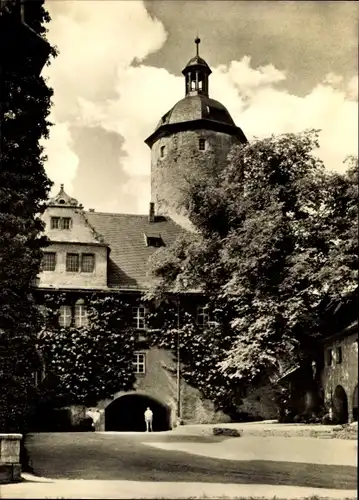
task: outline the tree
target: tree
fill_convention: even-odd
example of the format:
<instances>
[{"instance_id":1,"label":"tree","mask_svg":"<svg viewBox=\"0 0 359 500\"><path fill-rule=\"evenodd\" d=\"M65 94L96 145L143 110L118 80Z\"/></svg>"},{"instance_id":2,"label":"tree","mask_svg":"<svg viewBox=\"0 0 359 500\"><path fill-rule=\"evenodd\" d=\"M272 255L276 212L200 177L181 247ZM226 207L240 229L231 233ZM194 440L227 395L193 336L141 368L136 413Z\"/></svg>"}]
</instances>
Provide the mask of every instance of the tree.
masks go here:
<instances>
[{"instance_id":1,"label":"tree","mask_svg":"<svg viewBox=\"0 0 359 500\"><path fill-rule=\"evenodd\" d=\"M46 373L46 377L39 388L42 402L54 407L59 407L73 404L96 405L100 399L110 398L118 391L131 389L135 380L133 368L133 356L137 339L136 333L131 326L132 314L132 303L120 296L97 294L93 294L86 299L86 307L88 318L87 324L80 327L73 326L67 327L59 326L58 318L61 305L70 303L65 293L59 294L46 294L41 308L43 316L43 325L38 338L37 348L40 353Z\"/></svg>"},{"instance_id":2,"label":"tree","mask_svg":"<svg viewBox=\"0 0 359 500\"><path fill-rule=\"evenodd\" d=\"M47 242L42 235L43 225L39 217L44 208L51 184L44 170L45 155L39 143L40 139L48 136L50 124L47 117L50 111L52 91L39 73L36 53L26 53L26 59L22 55L29 47L19 46L17 56L13 58L6 54L2 53L1 82L1 149L0 191L0 384L2 388L0 398L0 431L23 430L25 411L33 393L32 373L36 357L35 343L39 325L39 320L30 285L39 272L42 248ZM50 19L41 2L28 2L26 13L27 26L20 23L19 1L7 1L1 11L1 33L7 43L16 31L4 30L7 25L15 30L20 26L26 30L29 24L29 32L41 41L39 35L45 36L45 25ZM56 55L51 47L49 55Z\"/></svg>"},{"instance_id":3,"label":"tree","mask_svg":"<svg viewBox=\"0 0 359 500\"><path fill-rule=\"evenodd\" d=\"M215 327L205 328L200 334L184 336L184 349L193 354L185 362L193 382L201 381L208 372L207 346L210 346L211 359L210 372L224 393L240 383L254 383L262 381L264 376L275 379L292 363L303 363L316 356L318 336L323 329L323 319L329 302L348 296L357 286L357 159L349 159L350 166L345 174L328 173L314 152L318 145L318 132L313 130L298 134L288 134L256 141L233 149L226 168L216 177L203 175L193 181L186 198L185 207L195 231L179 240L171 247L163 249L153 257L152 266L155 283L147 296L162 300L165 295L195 288L203 293L215 318ZM196 348L197 344L205 347L202 355Z\"/></svg>"}]
</instances>

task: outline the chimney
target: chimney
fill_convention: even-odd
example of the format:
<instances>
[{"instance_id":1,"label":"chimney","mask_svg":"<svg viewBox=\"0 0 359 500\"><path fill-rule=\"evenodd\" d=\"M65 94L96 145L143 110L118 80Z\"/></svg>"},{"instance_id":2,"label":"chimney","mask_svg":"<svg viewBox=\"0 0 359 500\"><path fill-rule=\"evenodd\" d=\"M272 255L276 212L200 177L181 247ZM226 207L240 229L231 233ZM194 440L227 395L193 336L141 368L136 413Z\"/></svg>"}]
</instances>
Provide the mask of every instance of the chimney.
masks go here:
<instances>
[{"instance_id":1,"label":"chimney","mask_svg":"<svg viewBox=\"0 0 359 500\"><path fill-rule=\"evenodd\" d=\"M155 222L155 204L154 202L150 202L149 209L149 222Z\"/></svg>"},{"instance_id":2,"label":"chimney","mask_svg":"<svg viewBox=\"0 0 359 500\"><path fill-rule=\"evenodd\" d=\"M93 213L94 211L95 213L95 209L93 208L89 208L89 212Z\"/></svg>"}]
</instances>

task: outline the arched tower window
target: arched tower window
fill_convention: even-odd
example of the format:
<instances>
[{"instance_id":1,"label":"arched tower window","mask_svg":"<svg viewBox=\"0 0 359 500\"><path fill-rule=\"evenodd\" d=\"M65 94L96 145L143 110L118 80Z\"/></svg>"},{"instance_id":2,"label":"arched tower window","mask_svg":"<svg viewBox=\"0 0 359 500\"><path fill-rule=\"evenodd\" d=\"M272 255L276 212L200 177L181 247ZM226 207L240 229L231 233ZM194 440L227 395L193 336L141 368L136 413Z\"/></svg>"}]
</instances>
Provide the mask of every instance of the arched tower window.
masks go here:
<instances>
[{"instance_id":1,"label":"arched tower window","mask_svg":"<svg viewBox=\"0 0 359 500\"><path fill-rule=\"evenodd\" d=\"M161 146L160 149L160 157L163 158L164 158L165 154L165 146Z\"/></svg>"}]
</instances>

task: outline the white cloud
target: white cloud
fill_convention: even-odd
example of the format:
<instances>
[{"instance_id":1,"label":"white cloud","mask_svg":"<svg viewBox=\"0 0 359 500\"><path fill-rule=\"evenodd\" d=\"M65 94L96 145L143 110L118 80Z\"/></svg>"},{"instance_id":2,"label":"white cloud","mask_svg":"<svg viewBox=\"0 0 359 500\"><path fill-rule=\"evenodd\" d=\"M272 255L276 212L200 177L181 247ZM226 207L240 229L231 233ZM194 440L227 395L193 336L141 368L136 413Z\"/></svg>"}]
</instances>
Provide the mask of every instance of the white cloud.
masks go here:
<instances>
[{"instance_id":1,"label":"white cloud","mask_svg":"<svg viewBox=\"0 0 359 500\"><path fill-rule=\"evenodd\" d=\"M71 150L70 125L97 126L120 135L124 140L123 148L126 154L120 159L123 171L131 177L118 184L118 199L108 200L104 191L102 205L95 208L100 210L146 212L150 195L150 151L143 141L154 129L162 115L184 96L183 78L170 74L166 69L147 66L144 61L147 55L157 50L166 42L166 32L161 23L149 16L141 1L117 1L66 2L58 0L48 6L53 19L49 27L49 40L58 45L61 54L46 71L55 90L53 117L55 122L47 148L49 158L48 173L53 180L71 183L76 174L77 158ZM214 68L210 80L210 95L223 103L249 139L288 132L298 132L308 128L322 128L320 155L328 168L340 170L344 158L349 154L356 154L358 147L357 103L353 100L357 91L357 76L346 82L339 76L330 74L309 93L302 97L290 94L285 88L286 73L270 64L260 67L252 67L250 56L245 56L240 60ZM106 175L106 169L104 164L99 173L99 190ZM187 62L178 60L179 67ZM121 195L128 205L124 208Z\"/></svg>"},{"instance_id":2,"label":"white cloud","mask_svg":"<svg viewBox=\"0 0 359 500\"><path fill-rule=\"evenodd\" d=\"M349 97L355 100L358 100L358 88L359 84L358 77L357 75L355 76L353 76L349 81L347 85L347 90Z\"/></svg>"},{"instance_id":3,"label":"white cloud","mask_svg":"<svg viewBox=\"0 0 359 500\"><path fill-rule=\"evenodd\" d=\"M51 139L47 141L43 139L42 144L45 148L45 152L48 157L48 161L46 163L46 170L49 177L54 182L53 191L58 191L60 183L66 183L66 190L70 195L73 190L73 181L76 175L79 159L72 149L72 142L68 124L69 123L63 122L61 123L57 123L51 130Z\"/></svg>"}]
</instances>

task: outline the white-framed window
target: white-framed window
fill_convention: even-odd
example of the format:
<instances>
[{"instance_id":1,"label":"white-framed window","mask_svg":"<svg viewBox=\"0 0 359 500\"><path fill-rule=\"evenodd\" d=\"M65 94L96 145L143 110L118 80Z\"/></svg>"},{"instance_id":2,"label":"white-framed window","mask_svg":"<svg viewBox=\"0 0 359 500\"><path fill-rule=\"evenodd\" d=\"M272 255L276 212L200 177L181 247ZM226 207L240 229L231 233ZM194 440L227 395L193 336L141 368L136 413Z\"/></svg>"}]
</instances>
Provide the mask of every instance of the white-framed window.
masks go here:
<instances>
[{"instance_id":1,"label":"white-framed window","mask_svg":"<svg viewBox=\"0 0 359 500\"><path fill-rule=\"evenodd\" d=\"M76 304L75 307L75 323L76 327L84 327L88 326L88 321L89 323L88 317L88 313L85 305L83 304Z\"/></svg>"},{"instance_id":2,"label":"white-framed window","mask_svg":"<svg viewBox=\"0 0 359 500\"><path fill-rule=\"evenodd\" d=\"M134 371L137 374L144 374L146 371L146 354L142 352L137 352L139 353L134 353L134 357L133 361Z\"/></svg>"},{"instance_id":3,"label":"white-framed window","mask_svg":"<svg viewBox=\"0 0 359 500\"><path fill-rule=\"evenodd\" d=\"M71 253L67 253L66 258L66 271L69 272L78 272L79 270L79 254Z\"/></svg>"},{"instance_id":4,"label":"white-framed window","mask_svg":"<svg viewBox=\"0 0 359 500\"><path fill-rule=\"evenodd\" d=\"M146 307L142 306L132 307L133 326L137 329L141 330L145 330L146 328L146 321L147 311Z\"/></svg>"},{"instance_id":5,"label":"white-framed window","mask_svg":"<svg viewBox=\"0 0 359 500\"><path fill-rule=\"evenodd\" d=\"M93 254L82 254L81 259L81 270L82 272L91 273L94 271L95 263L95 255Z\"/></svg>"},{"instance_id":6,"label":"white-framed window","mask_svg":"<svg viewBox=\"0 0 359 500\"><path fill-rule=\"evenodd\" d=\"M208 325L210 321L210 318L208 306L197 306L197 325L201 327L204 327Z\"/></svg>"},{"instance_id":7,"label":"white-framed window","mask_svg":"<svg viewBox=\"0 0 359 500\"><path fill-rule=\"evenodd\" d=\"M44 252L42 262L42 271L55 271L56 265L56 253L54 252Z\"/></svg>"},{"instance_id":8,"label":"white-framed window","mask_svg":"<svg viewBox=\"0 0 359 500\"><path fill-rule=\"evenodd\" d=\"M62 305L61 307L60 305L59 318L59 325L62 327L67 327L71 326L72 318L72 311L70 306L66 305Z\"/></svg>"}]
</instances>

